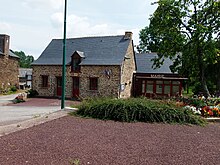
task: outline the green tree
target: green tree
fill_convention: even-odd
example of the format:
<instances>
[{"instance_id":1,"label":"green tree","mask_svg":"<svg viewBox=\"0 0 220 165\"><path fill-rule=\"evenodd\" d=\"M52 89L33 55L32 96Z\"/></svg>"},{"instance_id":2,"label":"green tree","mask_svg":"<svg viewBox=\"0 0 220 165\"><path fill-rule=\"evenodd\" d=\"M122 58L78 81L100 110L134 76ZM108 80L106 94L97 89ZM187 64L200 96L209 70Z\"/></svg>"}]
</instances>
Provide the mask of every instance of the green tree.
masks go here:
<instances>
[{"instance_id":1,"label":"green tree","mask_svg":"<svg viewBox=\"0 0 220 165\"><path fill-rule=\"evenodd\" d=\"M213 63L209 65L208 66L207 71L206 69L206 74L209 80L210 80L216 84L216 89L219 93L220 91L220 39L219 41L212 43L215 44L214 49L216 49L217 54L216 58L213 58Z\"/></svg>"},{"instance_id":2,"label":"green tree","mask_svg":"<svg viewBox=\"0 0 220 165\"><path fill-rule=\"evenodd\" d=\"M30 68L31 67L31 63L34 61L34 57L30 55L24 55L26 54L22 51L15 51L14 53L18 56L20 57L19 66L22 68Z\"/></svg>"},{"instance_id":3,"label":"green tree","mask_svg":"<svg viewBox=\"0 0 220 165\"><path fill-rule=\"evenodd\" d=\"M150 25L146 27L140 31L140 44L138 47L138 52L147 51L154 51L158 52L158 58L154 62L155 66L158 67L163 63L164 58L169 58L174 61L174 65L171 67L173 71L177 70L182 74L189 77L193 77L201 82L201 87L205 95L210 95L208 88L207 88L205 72L208 66L213 64L215 60L218 53L215 42L219 39L220 33L220 1L216 0L160 0L154 3L159 4L156 10L153 14L150 19Z\"/></svg>"}]
</instances>

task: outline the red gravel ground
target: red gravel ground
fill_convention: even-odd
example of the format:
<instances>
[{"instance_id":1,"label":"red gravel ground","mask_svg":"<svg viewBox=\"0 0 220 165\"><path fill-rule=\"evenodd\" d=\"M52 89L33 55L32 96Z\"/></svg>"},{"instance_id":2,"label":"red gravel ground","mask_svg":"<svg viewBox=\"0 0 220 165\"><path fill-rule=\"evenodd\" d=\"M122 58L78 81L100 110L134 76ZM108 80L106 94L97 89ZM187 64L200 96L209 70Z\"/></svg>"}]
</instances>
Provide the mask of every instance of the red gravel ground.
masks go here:
<instances>
[{"instance_id":1,"label":"red gravel ground","mask_svg":"<svg viewBox=\"0 0 220 165\"><path fill-rule=\"evenodd\" d=\"M166 165L216 165L220 164L220 123L210 124L204 127L195 126L160 124L138 123L123 123L111 121L105 121L90 119L85 119L68 116L49 122L15 133L0 137L0 165L67 165L74 164L73 160L79 160L81 165L157 165L161 164Z\"/></svg>"}]
</instances>

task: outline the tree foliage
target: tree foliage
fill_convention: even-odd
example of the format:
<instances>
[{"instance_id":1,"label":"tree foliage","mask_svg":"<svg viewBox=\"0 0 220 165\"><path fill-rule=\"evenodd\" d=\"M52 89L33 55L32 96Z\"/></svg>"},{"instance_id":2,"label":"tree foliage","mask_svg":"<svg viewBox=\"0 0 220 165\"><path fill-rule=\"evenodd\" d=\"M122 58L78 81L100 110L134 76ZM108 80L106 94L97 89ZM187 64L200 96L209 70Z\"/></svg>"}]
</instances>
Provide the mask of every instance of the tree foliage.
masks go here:
<instances>
[{"instance_id":1,"label":"tree foliage","mask_svg":"<svg viewBox=\"0 0 220 165\"><path fill-rule=\"evenodd\" d=\"M22 51L15 51L14 53L18 56L20 57L19 66L22 68L30 68L31 67L31 63L34 61L34 57L30 55L24 55L26 54Z\"/></svg>"},{"instance_id":2,"label":"tree foliage","mask_svg":"<svg viewBox=\"0 0 220 165\"><path fill-rule=\"evenodd\" d=\"M150 25L140 31L140 44L138 47L138 52L149 51L158 52L158 58L154 62L155 66L158 67L163 63L163 58L169 58L175 62L171 67L174 71L178 70L182 74L200 81L203 92L209 96L209 93L206 82L206 72L209 66L213 66L214 64L219 65L218 54L219 56L219 46L218 46L220 34L220 1L216 0L160 0L154 3L159 4L156 10L150 18Z\"/></svg>"}]
</instances>

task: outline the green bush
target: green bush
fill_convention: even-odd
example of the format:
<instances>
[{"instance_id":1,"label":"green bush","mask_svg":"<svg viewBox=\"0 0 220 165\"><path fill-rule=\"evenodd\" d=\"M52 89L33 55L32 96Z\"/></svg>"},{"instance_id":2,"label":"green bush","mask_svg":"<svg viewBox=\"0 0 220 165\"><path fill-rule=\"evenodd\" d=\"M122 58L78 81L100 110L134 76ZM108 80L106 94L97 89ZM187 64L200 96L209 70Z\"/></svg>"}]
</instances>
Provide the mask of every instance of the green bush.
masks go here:
<instances>
[{"instance_id":1,"label":"green bush","mask_svg":"<svg viewBox=\"0 0 220 165\"><path fill-rule=\"evenodd\" d=\"M28 98L31 98L36 96L40 94L35 90L31 89L27 91L27 94Z\"/></svg>"},{"instance_id":2,"label":"green bush","mask_svg":"<svg viewBox=\"0 0 220 165\"><path fill-rule=\"evenodd\" d=\"M14 92L18 91L17 90L16 86L11 86L10 89L10 91Z\"/></svg>"},{"instance_id":3,"label":"green bush","mask_svg":"<svg viewBox=\"0 0 220 165\"><path fill-rule=\"evenodd\" d=\"M112 120L126 122L132 122L136 121L143 122L158 122L167 123L196 124L201 125L206 122L198 116L195 115L189 110L177 107L173 104L169 102L162 101L156 100L150 100L143 98L132 98L130 99L93 99L84 101L79 105L79 109L75 114L80 116L96 118L106 120Z\"/></svg>"}]
</instances>

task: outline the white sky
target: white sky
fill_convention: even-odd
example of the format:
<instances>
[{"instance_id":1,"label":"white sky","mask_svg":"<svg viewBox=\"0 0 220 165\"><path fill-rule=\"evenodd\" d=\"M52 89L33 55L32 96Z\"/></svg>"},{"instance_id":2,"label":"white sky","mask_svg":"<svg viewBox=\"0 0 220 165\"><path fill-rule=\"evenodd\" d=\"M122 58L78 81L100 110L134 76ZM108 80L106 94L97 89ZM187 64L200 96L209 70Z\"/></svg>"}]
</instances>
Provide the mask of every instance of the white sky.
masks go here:
<instances>
[{"instance_id":1,"label":"white sky","mask_svg":"<svg viewBox=\"0 0 220 165\"><path fill-rule=\"evenodd\" d=\"M133 31L133 39L136 46L139 42L139 31L149 24L149 16L156 10L156 5L150 5L157 0L79 0L68 0L67 7L68 5L67 16L67 38L83 37L88 36L113 35L122 35L126 31ZM63 19L64 15L63 12L64 0L0 0L0 34L6 34L10 36L10 49L17 51L24 51L26 55L32 55L36 58L39 57L42 52L53 38L63 38Z\"/></svg>"}]
</instances>

